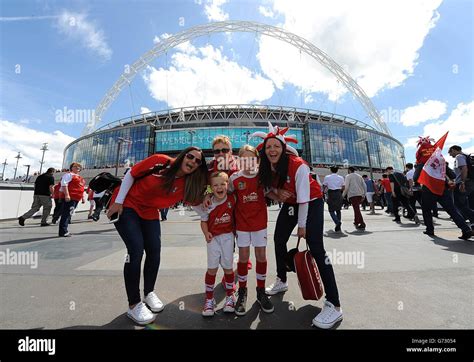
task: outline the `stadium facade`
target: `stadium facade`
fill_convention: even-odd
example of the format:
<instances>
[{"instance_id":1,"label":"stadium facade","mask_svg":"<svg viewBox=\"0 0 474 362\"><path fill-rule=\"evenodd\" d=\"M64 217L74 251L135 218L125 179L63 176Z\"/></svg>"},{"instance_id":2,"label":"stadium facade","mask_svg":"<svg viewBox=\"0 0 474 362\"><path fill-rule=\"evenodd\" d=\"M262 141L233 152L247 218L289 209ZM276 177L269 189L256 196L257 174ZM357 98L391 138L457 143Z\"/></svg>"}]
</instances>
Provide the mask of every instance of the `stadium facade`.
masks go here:
<instances>
[{"instance_id":1,"label":"stadium facade","mask_svg":"<svg viewBox=\"0 0 474 362\"><path fill-rule=\"evenodd\" d=\"M404 149L402 144L390 135L386 134L363 122L344 116L315 110L277 106L249 105L230 105L221 105L186 107L155 112L130 117L107 124L69 144L64 150L63 168L68 168L71 162L78 162L88 169L108 167L115 167L117 163L121 166L136 163L154 153L161 153L175 155L188 146L192 145L200 147L205 153L206 157L212 158L211 144L215 135L227 135L231 139L234 153L243 145L247 143L255 146L260 142L260 138L249 138L252 133L259 130L268 130L268 122L283 127L290 127L288 133L296 136L298 143L295 147L303 158L311 165L317 168L324 168L334 164L347 167L352 166L366 170L369 166L368 154L373 170L381 170L389 165L402 170L404 162Z\"/></svg>"}]
</instances>

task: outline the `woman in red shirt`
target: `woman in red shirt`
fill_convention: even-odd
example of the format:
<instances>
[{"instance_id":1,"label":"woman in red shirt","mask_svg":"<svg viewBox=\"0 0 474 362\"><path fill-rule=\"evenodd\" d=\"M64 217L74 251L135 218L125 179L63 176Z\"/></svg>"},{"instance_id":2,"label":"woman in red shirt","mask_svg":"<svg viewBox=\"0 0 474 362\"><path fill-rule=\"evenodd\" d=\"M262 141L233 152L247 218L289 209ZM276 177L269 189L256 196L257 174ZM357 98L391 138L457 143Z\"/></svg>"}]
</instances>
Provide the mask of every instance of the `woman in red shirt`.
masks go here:
<instances>
[{"instance_id":1,"label":"woman in red shirt","mask_svg":"<svg viewBox=\"0 0 474 362\"><path fill-rule=\"evenodd\" d=\"M198 147L188 147L179 154L176 159L160 154L153 155L138 163L126 174L120 187L115 192L111 200L112 204L107 213L108 218L118 213L119 218L115 226L126 246L128 254L124 267L125 284L129 305L127 315L138 324L144 325L154 321L155 316L146 306L150 308L152 312L160 312L164 307L161 301L154 292L154 288L160 263L161 241L160 214L158 209L167 208L181 201L193 204L198 204L202 201L207 181L207 169L203 153ZM139 289L142 257L145 250L146 256L143 272L144 276L144 304L141 300ZM152 173L153 168L160 170Z\"/></svg>"},{"instance_id":2,"label":"woman in red shirt","mask_svg":"<svg viewBox=\"0 0 474 362\"><path fill-rule=\"evenodd\" d=\"M260 132L253 135L264 138L264 142L257 147L260 151L261 160L259 170L259 176L263 186L273 190L267 196L274 198L272 194L277 196L277 201L284 201L276 222L274 239L277 268L277 281L265 290L267 294L274 295L288 290L287 275L285 259L287 254L287 243L296 225L299 238L305 238L311 253L317 264L326 294L326 299L322 310L313 320L313 324L320 328L327 329L332 327L343 318L334 271L324 248L323 238L324 206L321 188L318 182L311 177L309 167L305 161L299 157L297 151L285 142L297 143L296 138L284 135L289 128L281 130L278 126L274 127L270 124L269 134L265 135Z\"/></svg>"}]
</instances>

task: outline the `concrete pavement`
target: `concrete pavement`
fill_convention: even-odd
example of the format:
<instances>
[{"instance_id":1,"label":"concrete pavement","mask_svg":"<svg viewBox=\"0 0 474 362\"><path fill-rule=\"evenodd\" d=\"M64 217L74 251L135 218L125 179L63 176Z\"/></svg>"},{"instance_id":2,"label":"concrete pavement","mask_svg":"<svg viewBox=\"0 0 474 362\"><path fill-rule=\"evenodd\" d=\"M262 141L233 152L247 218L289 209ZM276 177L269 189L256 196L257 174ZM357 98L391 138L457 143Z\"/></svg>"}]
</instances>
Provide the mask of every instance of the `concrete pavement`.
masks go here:
<instances>
[{"instance_id":1,"label":"concrete pavement","mask_svg":"<svg viewBox=\"0 0 474 362\"><path fill-rule=\"evenodd\" d=\"M474 242L458 240L460 232L443 211L440 219L435 219L437 238L432 238L422 234L423 225L417 226L404 218L401 225L394 224L389 216L378 210L376 215L364 215L367 225L366 232L355 231L352 225L352 210L343 210L342 234L333 233L334 224L325 212L325 248L332 258L345 319L337 328L344 329L420 329L424 328L455 329L473 328ZM86 213L77 213L69 229L75 235L70 238L57 238L57 226L39 227L39 219L28 220L25 227L21 227L14 221L0 222L0 277L0 328L7 329L77 329L90 328L141 329L125 316L127 305L122 273L125 248L113 225L106 223L105 216L97 223L86 219ZM220 312L213 318L205 319L200 315L203 301L203 281L206 268L206 251L197 216L194 212L170 210L167 221L162 224L162 261L156 287L157 294L167 305L150 328L161 329L204 329L211 328L260 329L310 329L311 320L320 310L323 301L313 302L303 300L294 274L289 275L290 290L286 293L272 297L275 307L274 314L263 314L255 302L255 269L249 272L248 314L242 318ZM269 236L267 285L275 279L275 264L273 248L273 233L279 208L273 205L269 210ZM28 265L10 265L14 258L22 255L18 252L27 252L31 257ZM225 294L219 284L216 288L216 299L221 310ZM289 248L296 244L296 236L291 236ZM37 254L37 268L32 265ZM221 270L216 280L221 278Z\"/></svg>"}]
</instances>

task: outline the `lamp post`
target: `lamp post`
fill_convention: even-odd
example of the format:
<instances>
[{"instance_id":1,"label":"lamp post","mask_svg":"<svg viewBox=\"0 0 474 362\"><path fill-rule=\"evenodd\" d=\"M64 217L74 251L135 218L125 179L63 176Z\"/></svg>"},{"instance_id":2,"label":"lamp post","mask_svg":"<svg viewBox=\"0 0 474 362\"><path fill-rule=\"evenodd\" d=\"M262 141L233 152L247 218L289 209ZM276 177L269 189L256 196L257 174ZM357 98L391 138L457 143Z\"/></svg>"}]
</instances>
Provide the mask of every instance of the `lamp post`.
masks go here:
<instances>
[{"instance_id":1,"label":"lamp post","mask_svg":"<svg viewBox=\"0 0 474 362\"><path fill-rule=\"evenodd\" d=\"M196 131L194 130L189 130L187 131L190 135L190 140L191 138L190 145L191 147L193 144L194 133L195 135L196 133Z\"/></svg>"},{"instance_id":2,"label":"lamp post","mask_svg":"<svg viewBox=\"0 0 474 362\"><path fill-rule=\"evenodd\" d=\"M47 146L48 146L48 143L43 143L43 145L41 149L39 149L43 151L42 158L40 164L40 169L39 173L40 175L42 171L42 167L44 163L44 156L45 152L49 150Z\"/></svg>"},{"instance_id":3,"label":"lamp post","mask_svg":"<svg viewBox=\"0 0 474 362\"><path fill-rule=\"evenodd\" d=\"M251 133L251 132L247 130L248 131L246 131L243 133L246 137L246 144L250 143L249 142L249 137Z\"/></svg>"},{"instance_id":4,"label":"lamp post","mask_svg":"<svg viewBox=\"0 0 474 362\"><path fill-rule=\"evenodd\" d=\"M335 165L334 150L334 144L338 143L337 142L332 136L329 141L329 142L331 145L332 164Z\"/></svg>"},{"instance_id":5,"label":"lamp post","mask_svg":"<svg viewBox=\"0 0 474 362\"><path fill-rule=\"evenodd\" d=\"M366 149L368 161L370 173L370 177L372 181L373 179L373 173L371 161L369 150L369 143L367 139L366 138L362 138L355 141L356 142L365 142Z\"/></svg>"},{"instance_id":6,"label":"lamp post","mask_svg":"<svg viewBox=\"0 0 474 362\"><path fill-rule=\"evenodd\" d=\"M25 180L25 183L28 183L28 180L30 168L31 165L28 164L23 166L27 167L27 172Z\"/></svg>"},{"instance_id":7,"label":"lamp post","mask_svg":"<svg viewBox=\"0 0 474 362\"><path fill-rule=\"evenodd\" d=\"M22 157L20 154L20 152L18 152L17 156L14 157L17 159L15 170L13 179L17 178L16 177L17 170L18 166L19 159L23 158Z\"/></svg>"},{"instance_id":8,"label":"lamp post","mask_svg":"<svg viewBox=\"0 0 474 362\"><path fill-rule=\"evenodd\" d=\"M8 165L7 160L6 158L5 161L1 164L3 165L3 169L1 178L2 182L4 180L4 176L5 166Z\"/></svg>"},{"instance_id":9,"label":"lamp post","mask_svg":"<svg viewBox=\"0 0 474 362\"><path fill-rule=\"evenodd\" d=\"M122 137L118 137L117 144L116 164L115 172L115 176L117 176L118 172L119 164L119 157L122 143L132 143L132 141L128 139L126 139Z\"/></svg>"}]
</instances>

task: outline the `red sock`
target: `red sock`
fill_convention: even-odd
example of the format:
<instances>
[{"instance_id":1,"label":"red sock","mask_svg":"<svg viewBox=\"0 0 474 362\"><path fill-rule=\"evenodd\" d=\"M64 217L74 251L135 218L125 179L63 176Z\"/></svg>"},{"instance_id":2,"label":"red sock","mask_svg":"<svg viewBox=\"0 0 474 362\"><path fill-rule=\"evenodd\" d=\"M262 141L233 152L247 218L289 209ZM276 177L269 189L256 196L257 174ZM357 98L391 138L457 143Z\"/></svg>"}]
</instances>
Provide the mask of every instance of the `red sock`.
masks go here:
<instances>
[{"instance_id":1,"label":"red sock","mask_svg":"<svg viewBox=\"0 0 474 362\"><path fill-rule=\"evenodd\" d=\"M216 275L210 275L210 274L206 272L205 277L205 285L206 299L211 299L213 298L214 288L215 283Z\"/></svg>"},{"instance_id":2,"label":"red sock","mask_svg":"<svg viewBox=\"0 0 474 362\"><path fill-rule=\"evenodd\" d=\"M248 267L247 266L248 263L245 263L240 262L237 264L238 280L240 289L241 288L246 288L247 286Z\"/></svg>"},{"instance_id":3,"label":"red sock","mask_svg":"<svg viewBox=\"0 0 474 362\"><path fill-rule=\"evenodd\" d=\"M225 274L226 288L226 295L229 296L233 294L233 290L234 278L235 276L233 271L231 274Z\"/></svg>"},{"instance_id":4,"label":"red sock","mask_svg":"<svg viewBox=\"0 0 474 362\"><path fill-rule=\"evenodd\" d=\"M266 287L265 286L266 275L267 267L267 261L263 262L261 262L257 261L256 268L257 287L262 288Z\"/></svg>"}]
</instances>

